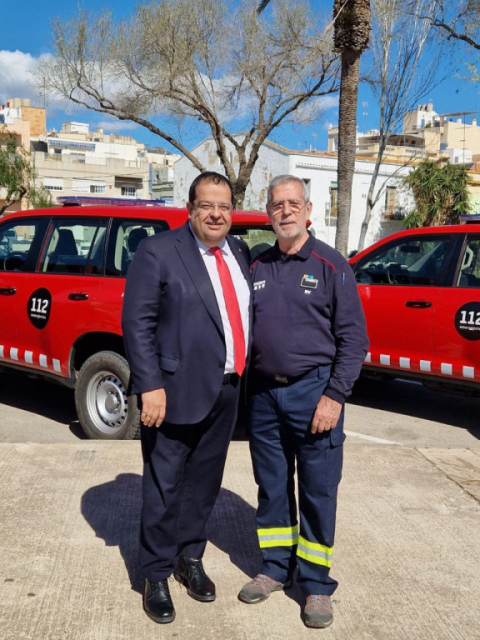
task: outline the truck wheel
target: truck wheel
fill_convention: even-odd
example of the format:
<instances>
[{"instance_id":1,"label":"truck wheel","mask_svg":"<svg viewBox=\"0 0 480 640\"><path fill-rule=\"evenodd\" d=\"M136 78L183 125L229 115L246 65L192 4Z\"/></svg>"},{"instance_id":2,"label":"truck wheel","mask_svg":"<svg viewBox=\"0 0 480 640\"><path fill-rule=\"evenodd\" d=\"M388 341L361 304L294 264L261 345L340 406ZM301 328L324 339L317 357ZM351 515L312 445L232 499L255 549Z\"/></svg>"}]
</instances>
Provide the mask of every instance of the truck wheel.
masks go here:
<instances>
[{"instance_id":1,"label":"truck wheel","mask_svg":"<svg viewBox=\"0 0 480 640\"><path fill-rule=\"evenodd\" d=\"M127 361L117 353L110 351L104 351L93 355L85 361L78 374L75 391L75 400L78 417L85 434L90 438L95 439L127 440L138 437L140 429L140 412L137 406L137 398L133 396L127 397L127 389L130 373Z\"/></svg>"}]
</instances>

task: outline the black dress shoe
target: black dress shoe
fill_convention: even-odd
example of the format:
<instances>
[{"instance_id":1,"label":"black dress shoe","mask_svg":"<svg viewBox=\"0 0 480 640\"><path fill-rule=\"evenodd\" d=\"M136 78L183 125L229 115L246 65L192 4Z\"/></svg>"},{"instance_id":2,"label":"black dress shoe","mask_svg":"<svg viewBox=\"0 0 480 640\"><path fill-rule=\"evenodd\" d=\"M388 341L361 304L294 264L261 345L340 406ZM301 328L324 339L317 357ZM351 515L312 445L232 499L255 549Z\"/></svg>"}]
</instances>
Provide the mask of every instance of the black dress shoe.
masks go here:
<instances>
[{"instance_id":1,"label":"black dress shoe","mask_svg":"<svg viewBox=\"0 0 480 640\"><path fill-rule=\"evenodd\" d=\"M205 573L201 559L192 559L181 556L178 560L177 566L174 573L174 578L183 584L187 587L187 593L193 598L202 602L209 602L214 601L216 597L214 584Z\"/></svg>"},{"instance_id":2,"label":"black dress shoe","mask_svg":"<svg viewBox=\"0 0 480 640\"><path fill-rule=\"evenodd\" d=\"M167 579L159 581L151 581L146 579L145 589L143 603L146 614L153 620L158 623L169 623L173 621L175 617L175 611L170 594Z\"/></svg>"}]
</instances>

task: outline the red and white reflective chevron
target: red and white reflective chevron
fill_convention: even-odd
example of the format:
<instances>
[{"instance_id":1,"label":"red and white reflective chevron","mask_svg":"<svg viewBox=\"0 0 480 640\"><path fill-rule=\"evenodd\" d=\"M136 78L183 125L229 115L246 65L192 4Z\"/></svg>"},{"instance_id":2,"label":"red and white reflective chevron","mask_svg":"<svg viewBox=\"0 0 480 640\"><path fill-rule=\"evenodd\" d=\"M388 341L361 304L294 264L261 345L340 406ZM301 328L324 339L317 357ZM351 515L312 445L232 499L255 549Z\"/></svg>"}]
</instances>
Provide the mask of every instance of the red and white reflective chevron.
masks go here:
<instances>
[{"instance_id":1,"label":"red and white reflective chevron","mask_svg":"<svg viewBox=\"0 0 480 640\"><path fill-rule=\"evenodd\" d=\"M432 362L428 360L417 360L407 357L394 357L390 355L380 353L372 355L372 352L368 352L364 362L376 366L389 367L396 370L401 370L436 374L432 370ZM463 378L467 380L480 380L480 371L470 366L459 366L455 368L453 364L441 362L440 365L440 375L459 379Z\"/></svg>"},{"instance_id":2,"label":"red and white reflective chevron","mask_svg":"<svg viewBox=\"0 0 480 640\"><path fill-rule=\"evenodd\" d=\"M35 367L47 370L61 374L62 372L60 360L53 358L41 353L36 353L32 351L20 349L13 346L3 345L0 344L0 359L11 361L13 363L17 362L22 365L26 364Z\"/></svg>"}]
</instances>

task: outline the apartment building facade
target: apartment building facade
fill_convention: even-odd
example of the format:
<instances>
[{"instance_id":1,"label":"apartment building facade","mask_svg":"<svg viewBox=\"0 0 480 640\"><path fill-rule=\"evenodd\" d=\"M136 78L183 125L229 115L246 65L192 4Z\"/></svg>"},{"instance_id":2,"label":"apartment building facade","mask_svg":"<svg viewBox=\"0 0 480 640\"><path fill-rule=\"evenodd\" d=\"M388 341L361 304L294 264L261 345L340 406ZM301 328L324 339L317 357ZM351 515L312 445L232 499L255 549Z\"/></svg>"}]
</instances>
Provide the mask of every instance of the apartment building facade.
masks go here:
<instances>
[{"instance_id":1,"label":"apartment building facade","mask_svg":"<svg viewBox=\"0 0 480 640\"><path fill-rule=\"evenodd\" d=\"M9 135L13 135L18 145L22 145L24 149L28 151L30 147L30 141L32 137L45 135L46 131L46 111L42 108L32 107L30 99L9 99L4 103L0 105L0 147ZM24 198L10 206L8 210L13 211L20 210L28 206L28 199ZM6 194L6 190L0 187L0 205L4 205Z\"/></svg>"},{"instance_id":2,"label":"apartment building facade","mask_svg":"<svg viewBox=\"0 0 480 640\"><path fill-rule=\"evenodd\" d=\"M79 122L65 122L59 131L54 130L46 131L46 110L31 106L30 100L9 99L4 105L0 105L0 143L2 134L13 133L21 145L30 152L30 162L33 167L35 188L44 187L51 195L55 203L58 198L96 198L119 202L137 200L171 202L173 198L173 165L180 156L159 148L150 149L130 136L123 136L116 133L107 134L101 128L91 132L88 124ZM25 198L8 211L29 207L29 201Z\"/></svg>"},{"instance_id":3,"label":"apartment building facade","mask_svg":"<svg viewBox=\"0 0 480 640\"><path fill-rule=\"evenodd\" d=\"M54 196L69 197L82 197L91 196L120 200L160 200L160 198L171 198L173 194L173 177L169 173L179 156L165 152L149 152L144 144L137 142L133 137L114 134L106 134L101 128L90 132L89 125L84 123L69 122L63 124L60 132L50 131L44 136L32 141L32 159L39 182Z\"/></svg>"},{"instance_id":4,"label":"apartment building facade","mask_svg":"<svg viewBox=\"0 0 480 640\"><path fill-rule=\"evenodd\" d=\"M480 129L474 112L465 111L443 114L438 114L431 103L418 105L416 109L408 112L403 119L402 132L390 134L383 158L399 163L414 164L425 160L449 162L453 164L471 164L480 158ZM376 159L379 150L380 132L376 129L372 129L357 133L356 149L359 157ZM328 152L338 153L338 127L330 127L328 134Z\"/></svg>"}]
</instances>

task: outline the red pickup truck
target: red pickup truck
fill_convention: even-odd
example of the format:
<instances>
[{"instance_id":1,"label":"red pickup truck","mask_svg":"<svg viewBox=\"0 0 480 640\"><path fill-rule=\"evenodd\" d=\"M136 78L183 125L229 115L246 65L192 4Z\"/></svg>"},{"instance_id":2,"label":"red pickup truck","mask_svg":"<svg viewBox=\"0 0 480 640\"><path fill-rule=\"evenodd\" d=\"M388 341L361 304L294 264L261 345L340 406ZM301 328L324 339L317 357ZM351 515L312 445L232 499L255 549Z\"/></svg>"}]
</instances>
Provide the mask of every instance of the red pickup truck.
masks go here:
<instances>
[{"instance_id":1,"label":"red pickup truck","mask_svg":"<svg viewBox=\"0 0 480 640\"><path fill-rule=\"evenodd\" d=\"M402 231L385 238L353 257L350 262L354 271L366 317L370 346L363 369L364 374L384 378L405 378L419 381L428 386L473 394L480 393L480 225L474 217L475 223L424 228Z\"/></svg>"},{"instance_id":2,"label":"red pickup truck","mask_svg":"<svg viewBox=\"0 0 480 640\"><path fill-rule=\"evenodd\" d=\"M59 382L75 389L75 401L80 424L88 437L106 439L132 439L138 434L139 416L136 399L126 395L129 371L125 357L120 320L125 277L138 244L143 238L184 224L187 219L187 210L167 207L102 206L66 206L41 210L32 210L6 215L0 222L0 367L12 367ZM236 211L232 215L232 233L247 242L253 258L276 240L266 214Z\"/></svg>"}]
</instances>

